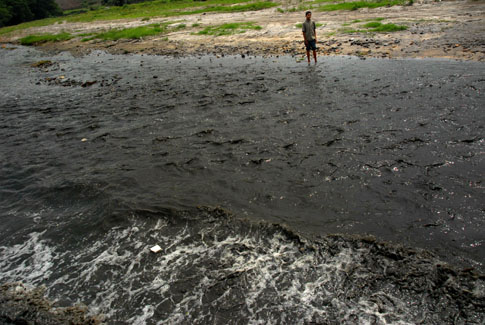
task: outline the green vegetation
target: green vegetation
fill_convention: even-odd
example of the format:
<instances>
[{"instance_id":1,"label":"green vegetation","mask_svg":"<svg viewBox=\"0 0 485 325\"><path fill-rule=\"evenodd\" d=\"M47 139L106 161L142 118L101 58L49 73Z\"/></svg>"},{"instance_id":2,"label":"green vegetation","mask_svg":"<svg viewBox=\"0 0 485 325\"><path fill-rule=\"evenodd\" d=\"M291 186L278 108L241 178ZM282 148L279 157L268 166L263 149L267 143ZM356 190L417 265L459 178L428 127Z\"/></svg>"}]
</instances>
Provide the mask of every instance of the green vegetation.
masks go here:
<instances>
[{"instance_id":1,"label":"green vegetation","mask_svg":"<svg viewBox=\"0 0 485 325\"><path fill-rule=\"evenodd\" d=\"M185 0L156 0L139 3L125 4L141 0L109 0L112 5L115 1L117 5L109 7L96 5L92 5L87 9L68 11L61 17L43 19L20 24L15 26L0 28L0 35L27 28L44 26L64 22L89 22L101 20L136 19L148 21L153 17L163 17L178 16L211 12L235 12L259 10L274 7L282 4L266 0L209 0L205 1ZM32 35L21 40L30 44L53 41L60 41L77 36L87 37L82 40L103 39L137 38L160 34L188 27L183 23L169 30L167 26L159 24L127 29L119 29L96 34L72 35L65 33L54 35ZM375 8L384 6L401 5L410 0L363 0L348 2L344 0L314 0L302 2L296 7L285 10L277 7L278 12L314 10L326 11L337 10L354 10L360 8ZM356 20L349 23L344 23L343 26L348 26L362 22L369 22L356 29L347 29L342 32L388 32L406 29L406 26L399 26L392 24L383 24L379 23L385 18L372 18L374 19ZM226 35L243 32L249 29L258 29L262 27L251 24L235 23L208 27L198 33L202 35ZM6 3L14 2L19 3L29 2L55 1L53 0L0 0L0 26L1 26ZM193 24L192 27L199 27L199 24ZM297 24L296 28L301 28L301 24ZM109 3L103 0L103 4ZM317 24L318 28L323 24Z\"/></svg>"},{"instance_id":2,"label":"green vegetation","mask_svg":"<svg viewBox=\"0 0 485 325\"><path fill-rule=\"evenodd\" d=\"M95 38L105 40L133 39L138 39L144 37L157 35L162 33L166 31L158 26L155 25L151 26L143 26L132 28L121 29L117 29L111 30L107 32L98 34L92 37Z\"/></svg>"},{"instance_id":3,"label":"green vegetation","mask_svg":"<svg viewBox=\"0 0 485 325\"><path fill-rule=\"evenodd\" d=\"M39 44L47 42L52 42L65 41L70 39L74 37L70 33L64 32L62 33L58 34L50 34L34 35L30 35L26 37L20 39L20 43L23 45L30 45Z\"/></svg>"},{"instance_id":4,"label":"green vegetation","mask_svg":"<svg viewBox=\"0 0 485 325\"><path fill-rule=\"evenodd\" d=\"M58 6L54 0L39 0L35 1L29 0L0 0L0 27L14 25L24 22L46 18L52 16L56 16L62 13Z\"/></svg>"},{"instance_id":5,"label":"green vegetation","mask_svg":"<svg viewBox=\"0 0 485 325\"><path fill-rule=\"evenodd\" d=\"M356 10L362 8L376 8L386 6L402 5L406 3L404 0L379 0L375 1L364 1L344 2L333 4L329 4L318 7L318 11L326 11L347 10Z\"/></svg>"},{"instance_id":6,"label":"green vegetation","mask_svg":"<svg viewBox=\"0 0 485 325\"><path fill-rule=\"evenodd\" d=\"M58 22L60 20L57 18L48 18L46 19L38 20L30 22L19 24L20 25L11 26L0 28L0 35L6 34L14 31L19 30L25 29L33 27L40 27L44 26L51 25Z\"/></svg>"},{"instance_id":7,"label":"green vegetation","mask_svg":"<svg viewBox=\"0 0 485 325\"><path fill-rule=\"evenodd\" d=\"M342 33L359 33L380 32L389 32L402 31L407 29L409 27L402 25L398 25L390 23L388 24L383 24L379 22L371 22L360 26L366 29L343 29L339 31Z\"/></svg>"},{"instance_id":8,"label":"green vegetation","mask_svg":"<svg viewBox=\"0 0 485 325\"><path fill-rule=\"evenodd\" d=\"M295 7L290 8L286 10L278 10L281 12L292 12L310 10L326 11L347 10L356 10L362 8L376 8L385 6L404 5L406 4L406 1L412 1L410 0L361 0L357 1L345 2L345 0L316 0L309 2L305 2ZM350 25L348 22L344 25Z\"/></svg>"},{"instance_id":9,"label":"green vegetation","mask_svg":"<svg viewBox=\"0 0 485 325\"><path fill-rule=\"evenodd\" d=\"M259 2L242 5L237 4L249 2L251 0L210 0L201 2L190 0L155 0L157 1L138 3L129 5L125 5L121 7L103 7L97 10L87 12L83 14L65 17L67 21L78 22L89 22L99 20L111 20L131 18L140 18L163 17L173 16L216 11L227 12L236 11L257 10L271 7L277 5L270 2Z\"/></svg>"},{"instance_id":10,"label":"green vegetation","mask_svg":"<svg viewBox=\"0 0 485 325\"><path fill-rule=\"evenodd\" d=\"M379 22L370 22L365 24L361 27L368 28L374 28L379 27L383 24Z\"/></svg>"},{"instance_id":11,"label":"green vegetation","mask_svg":"<svg viewBox=\"0 0 485 325\"><path fill-rule=\"evenodd\" d=\"M146 26L142 26L138 27L121 29L114 29L106 32L95 34L91 37L82 39L82 41L88 41L96 39L107 40L132 39L139 39L143 37L152 36L162 34L169 32L168 25L172 23L170 22L162 24L154 24Z\"/></svg>"},{"instance_id":12,"label":"green vegetation","mask_svg":"<svg viewBox=\"0 0 485 325\"><path fill-rule=\"evenodd\" d=\"M135 2L136 1L124 0L102 0L102 3L105 5L121 6L126 5L126 4ZM85 1L87 0L83 0Z\"/></svg>"},{"instance_id":13,"label":"green vegetation","mask_svg":"<svg viewBox=\"0 0 485 325\"><path fill-rule=\"evenodd\" d=\"M297 28L302 28L303 23L302 25L302 23L299 23L294 26ZM319 23L317 23L315 24L317 28L323 26L323 24Z\"/></svg>"},{"instance_id":14,"label":"green vegetation","mask_svg":"<svg viewBox=\"0 0 485 325\"><path fill-rule=\"evenodd\" d=\"M96 33L92 32L88 33L86 33L76 34L76 37L83 37L96 35Z\"/></svg>"},{"instance_id":15,"label":"green vegetation","mask_svg":"<svg viewBox=\"0 0 485 325\"><path fill-rule=\"evenodd\" d=\"M84 38L80 41L88 41L96 39L105 40L134 39L139 39L145 37L158 35L167 33L176 30L180 30L186 28L186 24L180 24L174 27L170 27L168 26L174 24L174 22L167 22L159 24L153 24L149 25L130 28L120 29L115 29L100 33L94 33L80 34L75 36L92 36L90 37ZM168 41L168 38L163 39Z\"/></svg>"},{"instance_id":16,"label":"green vegetation","mask_svg":"<svg viewBox=\"0 0 485 325\"><path fill-rule=\"evenodd\" d=\"M209 12L238 12L259 10L273 7L278 5L277 3L266 1L249 2L252 0L208 0L203 2L190 0L154 0L154 1L111 7L100 7L94 10L72 11L67 15L56 18L51 18L40 20L0 29L0 35L27 28L45 26L64 21L69 22L89 22L101 20L136 19L140 19L147 20L153 17L165 17L186 15Z\"/></svg>"},{"instance_id":17,"label":"green vegetation","mask_svg":"<svg viewBox=\"0 0 485 325\"><path fill-rule=\"evenodd\" d=\"M262 28L261 26L255 25L251 22L242 22L240 23L230 23L214 26L210 26L198 32L197 34L202 35L211 35L218 36L229 35L247 32L245 31L249 29L256 30L261 30Z\"/></svg>"},{"instance_id":18,"label":"green vegetation","mask_svg":"<svg viewBox=\"0 0 485 325\"><path fill-rule=\"evenodd\" d=\"M255 2L244 5L222 6L216 6L203 8L190 11L172 12L166 16L187 15L200 13L211 12L227 12L225 13L233 12L256 11L273 7L279 5L273 2L265 1Z\"/></svg>"},{"instance_id":19,"label":"green vegetation","mask_svg":"<svg viewBox=\"0 0 485 325\"><path fill-rule=\"evenodd\" d=\"M409 27L401 25L397 25L390 23L388 24L382 24L371 29L370 31L375 32L389 32L402 31L407 29Z\"/></svg>"}]
</instances>

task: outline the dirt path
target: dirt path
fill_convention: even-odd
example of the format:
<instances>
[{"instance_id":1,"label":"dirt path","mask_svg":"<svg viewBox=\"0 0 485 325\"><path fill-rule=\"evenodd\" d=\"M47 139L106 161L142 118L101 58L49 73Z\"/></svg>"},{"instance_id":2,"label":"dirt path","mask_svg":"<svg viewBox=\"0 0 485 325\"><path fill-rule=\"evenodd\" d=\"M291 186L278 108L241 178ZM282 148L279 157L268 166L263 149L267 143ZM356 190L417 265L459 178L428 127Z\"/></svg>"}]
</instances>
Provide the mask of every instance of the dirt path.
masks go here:
<instances>
[{"instance_id":1,"label":"dirt path","mask_svg":"<svg viewBox=\"0 0 485 325\"><path fill-rule=\"evenodd\" d=\"M411 6L399 6L351 11L314 12L314 19L324 25L317 29L319 50L321 55L356 55L364 57L407 58L433 57L480 61L485 61L485 1L467 1L416 3ZM294 26L304 20L303 12L281 13L273 8L255 12L212 14L199 14L183 17L177 21L186 25L185 29L161 36L138 40L101 41L97 40L82 43L80 37L61 43L51 43L42 45L43 49L58 51L68 50L76 54L84 54L94 49L101 49L113 53L141 53L175 55L212 53L220 56L232 54L249 55L304 55L304 49L300 28ZM174 21L174 17L152 19L150 21L132 20L111 21L90 23L66 23L25 30L9 37L0 38L0 42L14 42L24 35L36 33L57 33L63 31L82 33L106 30L111 28L130 27L169 21ZM251 30L241 34L216 37L193 34L205 26L220 24L224 22L244 22L252 21L264 28L260 30ZM356 20L366 21L373 18L384 18L383 23L392 23L409 26L407 30L393 33L344 33L343 28L359 28L359 23L350 23ZM191 26L198 23L198 27Z\"/></svg>"}]
</instances>

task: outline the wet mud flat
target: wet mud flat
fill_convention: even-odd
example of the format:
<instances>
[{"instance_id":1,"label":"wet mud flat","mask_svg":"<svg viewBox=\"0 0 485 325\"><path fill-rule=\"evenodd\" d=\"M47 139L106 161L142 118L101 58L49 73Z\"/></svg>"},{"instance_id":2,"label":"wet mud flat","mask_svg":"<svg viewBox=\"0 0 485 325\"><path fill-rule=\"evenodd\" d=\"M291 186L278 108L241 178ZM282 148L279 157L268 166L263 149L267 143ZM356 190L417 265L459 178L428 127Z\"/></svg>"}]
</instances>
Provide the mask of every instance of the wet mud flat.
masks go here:
<instances>
[{"instance_id":1,"label":"wet mud flat","mask_svg":"<svg viewBox=\"0 0 485 325\"><path fill-rule=\"evenodd\" d=\"M1 130L1 217L1 283L19 281L31 286L47 286L46 294L62 307L81 302L87 305L91 314L104 314L109 322L227 322L236 317L247 321L292 322L377 322L482 323L484 318L483 239L483 136L485 88L484 63L441 60L385 60L348 57L323 58L317 66L307 66L290 58L230 57L218 58L211 56L177 58L135 55L116 56L98 52L77 59L66 53L50 57L32 48L1 49ZM148 249L159 243L163 252L153 255ZM221 206L228 211L202 206Z\"/></svg>"}]
</instances>

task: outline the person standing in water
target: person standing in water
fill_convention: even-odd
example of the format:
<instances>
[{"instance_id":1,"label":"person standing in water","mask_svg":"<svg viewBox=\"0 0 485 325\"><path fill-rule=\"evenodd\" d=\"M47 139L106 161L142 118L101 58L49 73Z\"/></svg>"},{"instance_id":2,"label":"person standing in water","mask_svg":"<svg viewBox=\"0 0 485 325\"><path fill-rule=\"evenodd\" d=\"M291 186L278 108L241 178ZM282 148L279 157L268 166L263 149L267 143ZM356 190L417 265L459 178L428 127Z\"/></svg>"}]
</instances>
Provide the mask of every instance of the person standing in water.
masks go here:
<instances>
[{"instance_id":1,"label":"person standing in water","mask_svg":"<svg viewBox=\"0 0 485 325\"><path fill-rule=\"evenodd\" d=\"M315 22L311 20L311 18L312 14L310 10L305 13L306 19L302 25L302 30L304 41L306 48L306 52L309 65L310 63L310 50L312 50L315 63L316 64L317 63L316 48L317 37L316 34L316 27Z\"/></svg>"}]
</instances>

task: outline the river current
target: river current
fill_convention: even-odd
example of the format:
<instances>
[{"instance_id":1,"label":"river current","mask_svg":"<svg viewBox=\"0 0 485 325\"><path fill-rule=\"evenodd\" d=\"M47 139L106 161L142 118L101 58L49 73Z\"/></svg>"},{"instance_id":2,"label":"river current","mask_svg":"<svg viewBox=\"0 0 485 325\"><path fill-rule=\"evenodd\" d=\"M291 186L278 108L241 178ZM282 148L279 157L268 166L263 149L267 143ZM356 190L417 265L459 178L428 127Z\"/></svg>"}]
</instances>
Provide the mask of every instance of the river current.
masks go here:
<instances>
[{"instance_id":1,"label":"river current","mask_svg":"<svg viewBox=\"0 0 485 325\"><path fill-rule=\"evenodd\" d=\"M108 324L308 324L376 324L481 324L485 321L484 232L485 219L484 188L485 63L442 60L386 60L349 57L322 57L318 65L307 66L290 57L271 58L226 56L172 57L94 53L78 58L66 53L51 55L26 47L0 49L0 283L20 282L29 287L46 286L46 296L60 306L86 304L89 314L103 314ZM157 254L148 250L157 243L163 249Z\"/></svg>"}]
</instances>

